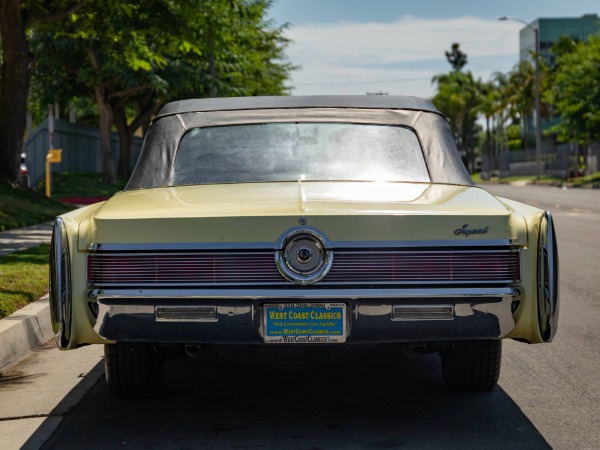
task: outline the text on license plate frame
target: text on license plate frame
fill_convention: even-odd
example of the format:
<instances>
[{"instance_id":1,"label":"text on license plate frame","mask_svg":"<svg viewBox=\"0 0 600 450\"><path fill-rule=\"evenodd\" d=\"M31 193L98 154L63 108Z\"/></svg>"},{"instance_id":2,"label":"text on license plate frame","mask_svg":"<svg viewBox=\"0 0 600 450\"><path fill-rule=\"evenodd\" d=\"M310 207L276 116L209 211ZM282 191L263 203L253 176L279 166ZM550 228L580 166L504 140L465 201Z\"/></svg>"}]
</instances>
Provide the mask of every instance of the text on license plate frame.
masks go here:
<instances>
[{"instance_id":1,"label":"text on license plate frame","mask_svg":"<svg viewBox=\"0 0 600 450\"><path fill-rule=\"evenodd\" d=\"M346 315L347 305L342 302L316 302L306 303L299 302L295 303L267 303L263 305L264 343L301 344L330 344L346 342Z\"/></svg>"}]
</instances>

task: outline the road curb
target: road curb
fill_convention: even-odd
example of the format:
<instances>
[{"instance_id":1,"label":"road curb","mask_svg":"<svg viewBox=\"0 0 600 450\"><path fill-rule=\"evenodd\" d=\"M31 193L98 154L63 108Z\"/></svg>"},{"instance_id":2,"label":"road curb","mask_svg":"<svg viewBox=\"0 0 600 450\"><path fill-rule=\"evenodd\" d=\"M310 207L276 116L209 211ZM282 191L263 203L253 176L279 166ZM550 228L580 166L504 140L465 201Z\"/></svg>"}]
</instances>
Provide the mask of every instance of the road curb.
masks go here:
<instances>
[{"instance_id":1,"label":"road curb","mask_svg":"<svg viewBox=\"0 0 600 450\"><path fill-rule=\"evenodd\" d=\"M30 352L35 348L46 342L53 337L52 327L51 326L49 304L49 298L47 294L39 300L28 305L7 317L0 320L0 371L5 369L17 363Z\"/></svg>"}]
</instances>

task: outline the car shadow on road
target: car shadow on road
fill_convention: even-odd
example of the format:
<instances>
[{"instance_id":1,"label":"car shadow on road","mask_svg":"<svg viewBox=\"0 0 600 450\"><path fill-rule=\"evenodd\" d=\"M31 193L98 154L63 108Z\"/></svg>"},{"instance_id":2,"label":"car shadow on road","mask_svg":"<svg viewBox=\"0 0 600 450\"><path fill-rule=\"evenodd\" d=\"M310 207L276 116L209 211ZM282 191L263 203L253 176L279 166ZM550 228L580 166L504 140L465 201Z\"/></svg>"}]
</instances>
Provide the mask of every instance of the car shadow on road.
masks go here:
<instances>
[{"instance_id":1,"label":"car shadow on road","mask_svg":"<svg viewBox=\"0 0 600 450\"><path fill-rule=\"evenodd\" d=\"M449 449L487 448L513 448L546 449L550 447L541 434L500 386L487 393L469 393L450 391L442 383L438 357L434 355L411 358L387 350L375 352L358 361L341 365L295 370L288 370L242 365L209 352L200 361L169 361L166 365L163 392L154 399L128 400L112 398L103 382L96 384L77 406L63 417L62 423L42 448L50 449L77 448L84 444L86 449L125 447L132 449L190 448L346 449L440 448Z\"/></svg>"}]
</instances>

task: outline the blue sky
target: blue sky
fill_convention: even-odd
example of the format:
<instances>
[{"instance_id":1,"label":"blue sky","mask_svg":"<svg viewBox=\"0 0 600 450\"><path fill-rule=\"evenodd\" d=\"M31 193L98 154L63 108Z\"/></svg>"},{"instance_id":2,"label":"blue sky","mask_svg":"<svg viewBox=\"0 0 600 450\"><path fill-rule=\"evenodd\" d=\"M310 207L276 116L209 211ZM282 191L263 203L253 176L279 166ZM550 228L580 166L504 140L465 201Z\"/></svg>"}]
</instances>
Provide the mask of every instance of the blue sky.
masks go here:
<instances>
[{"instance_id":1,"label":"blue sky","mask_svg":"<svg viewBox=\"0 0 600 450\"><path fill-rule=\"evenodd\" d=\"M344 94L362 94L381 91L389 93L430 97L435 93L431 80L435 74L446 72L450 69L444 54L454 41L460 43L462 49L468 56L467 70L471 70L475 76L487 80L495 71L508 72L518 60L518 32L524 25L513 21L497 21L500 16L514 16L529 22L541 17L578 17L590 13L600 14L600 2L587 0L506 0L499 2L480 0L447 1L437 0L419 1L397 0L275 0L269 14L276 24L290 24L286 34L292 41L286 52L290 61L302 67L292 75L293 95Z\"/></svg>"}]
</instances>

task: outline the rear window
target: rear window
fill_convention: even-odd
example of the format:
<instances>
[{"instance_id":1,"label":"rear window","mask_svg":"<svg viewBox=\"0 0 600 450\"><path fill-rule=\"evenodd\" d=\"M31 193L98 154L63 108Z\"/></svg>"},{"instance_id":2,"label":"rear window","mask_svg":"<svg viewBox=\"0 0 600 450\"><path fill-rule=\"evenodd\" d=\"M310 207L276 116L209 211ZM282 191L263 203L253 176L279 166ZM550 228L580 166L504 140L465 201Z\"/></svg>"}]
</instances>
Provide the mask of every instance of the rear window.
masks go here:
<instances>
[{"instance_id":1,"label":"rear window","mask_svg":"<svg viewBox=\"0 0 600 450\"><path fill-rule=\"evenodd\" d=\"M170 180L172 186L199 184L241 183L248 182L317 181L388 181L429 182L430 178L418 138L412 130L404 127L394 126L339 123L265 123L212 127L194 128L186 133L180 142L175 157Z\"/></svg>"}]
</instances>

